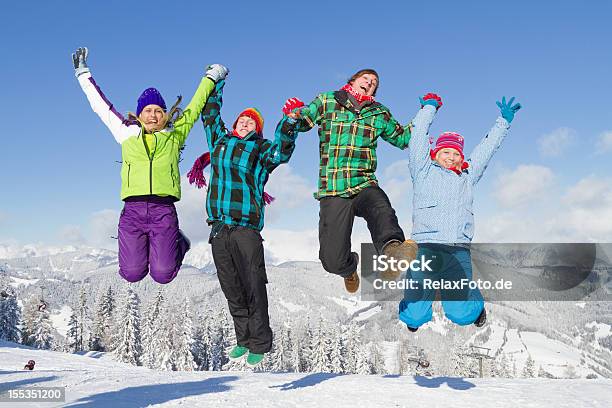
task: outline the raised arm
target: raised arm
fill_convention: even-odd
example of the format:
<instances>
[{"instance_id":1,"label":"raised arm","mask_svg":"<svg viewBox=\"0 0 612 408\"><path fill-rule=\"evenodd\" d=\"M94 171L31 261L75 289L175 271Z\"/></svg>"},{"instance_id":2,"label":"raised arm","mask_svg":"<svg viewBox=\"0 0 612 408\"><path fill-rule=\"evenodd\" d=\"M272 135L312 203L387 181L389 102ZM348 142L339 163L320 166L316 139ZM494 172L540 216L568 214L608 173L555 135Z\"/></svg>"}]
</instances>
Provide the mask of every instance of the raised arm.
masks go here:
<instances>
[{"instance_id":1,"label":"raised arm","mask_svg":"<svg viewBox=\"0 0 612 408\"><path fill-rule=\"evenodd\" d=\"M213 91L209 97L205 106L201 113L201 119L203 123L206 137L210 152L212 152L218 142L223 138L227 136L228 132L221 118L220 111L223 103L222 99L223 89L226 80L222 80L217 82Z\"/></svg>"},{"instance_id":2,"label":"raised arm","mask_svg":"<svg viewBox=\"0 0 612 408\"><path fill-rule=\"evenodd\" d=\"M514 97L507 102L504 96L501 102L497 102L501 115L496 121L491 129L474 149L468 160L474 185L479 181L487 167L489 162L494 154L498 149L508 133L510 126L515 114L522 106L518 103L513 105Z\"/></svg>"},{"instance_id":3,"label":"raised arm","mask_svg":"<svg viewBox=\"0 0 612 408\"><path fill-rule=\"evenodd\" d=\"M78 49L72 55L73 63L75 70L75 75L93 110L98 116L110 131L116 141L120 144L128 138L132 136L137 135L140 131L140 126L133 122L126 120L115 108L113 104L109 101L95 81L87 65L88 49L84 47Z\"/></svg>"},{"instance_id":4,"label":"raised arm","mask_svg":"<svg viewBox=\"0 0 612 408\"><path fill-rule=\"evenodd\" d=\"M429 129L432 123L437 110L442 104L441 100L434 98L425 99L427 95L421 99L421 108L413 120L412 135L409 148L409 167L412 179L414 180L420 172L425 170L433 164L430 156Z\"/></svg>"},{"instance_id":5,"label":"raised arm","mask_svg":"<svg viewBox=\"0 0 612 408\"><path fill-rule=\"evenodd\" d=\"M215 83L221 82L227 75L229 71L222 65L218 64L214 64L207 67L206 75L202 79L194 95L180 117L174 124L174 130L179 138L182 145L184 143L191 129L205 106L210 95L215 88Z\"/></svg>"},{"instance_id":6,"label":"raised arm","mask_svg":"<svg viewBox=\"0 0 612 408\"><path fill-rule=\"evenodd\" d=\"M288 162L295 148L295 142L297 135L296 126L297 128L297 120L291 117L284 116L278 124L275 131L275 140L267 142L260 157L261 162L270 174L278 165Z\"/></svg>"},{"instance_id":7,"label":"raised arm","mask_svg":"<svg viewBox=\"0 0 612 408\"><path fill-rule=\"evenodd\" d=\"M324 100L325 96L321 94L316 97L311 103L306 106L297 98L292 98L286 101L284 109L289 106L289 116L297 120L295 127L296 132L306 132L313 128L316 125L320 125L324 112ZM297 100L297 102L291 103L292 100Z\"/></svg>"},{"instance_id":8,"label":"raised arm","mask_svg":"<svg viewBox=\"0 0 612 408\"><path fill-rule=\"evenodd\" d=\"M412 126L412 122L405 126L403 126L389 113L388 117L386 117L385 123L386 125L382 132L381 136L384 140L397 147L403 150L407 148L409 144L411 138Z\"/></svg>"}]
</instances>

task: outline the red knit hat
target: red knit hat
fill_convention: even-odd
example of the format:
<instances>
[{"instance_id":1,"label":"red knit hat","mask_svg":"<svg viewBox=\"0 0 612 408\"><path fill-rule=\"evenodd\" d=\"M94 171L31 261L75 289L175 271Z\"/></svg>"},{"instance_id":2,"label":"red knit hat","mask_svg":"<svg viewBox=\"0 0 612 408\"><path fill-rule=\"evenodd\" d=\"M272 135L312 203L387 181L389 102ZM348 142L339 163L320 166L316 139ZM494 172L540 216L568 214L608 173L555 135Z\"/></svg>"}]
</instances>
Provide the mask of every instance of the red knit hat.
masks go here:
<instances>
[{"instance_id":1,"label":"red knit hat","mask_svg":"<svg viewBox=\"0 0 612 408\"><path fill-rule=\"evenodd\" d=\"M246 109L239 114L236 120L233 125L233 129L235 129L237 125L238 119L243 116L249 117L255 121L256 125L256 131L259 135L263 135L263 128L264 122L263 117L259 111L255 108L250 107Z\"/></svg>"},{"instance_id":2,"label":"red knit hat","mask_svg":"<svg viewBox=\"0 0 612 408\"><path fill-rule=\"evenodd\" d=\"M437 154L441 149L446 148L451 148L457 150L461 155L462 159L464 159L463 149L464 145L464 138L460 134L453 132L443 132L438 138L435 145L434 149L431 150L431 157L434 161Z\"/></svg>"}]
</instances>

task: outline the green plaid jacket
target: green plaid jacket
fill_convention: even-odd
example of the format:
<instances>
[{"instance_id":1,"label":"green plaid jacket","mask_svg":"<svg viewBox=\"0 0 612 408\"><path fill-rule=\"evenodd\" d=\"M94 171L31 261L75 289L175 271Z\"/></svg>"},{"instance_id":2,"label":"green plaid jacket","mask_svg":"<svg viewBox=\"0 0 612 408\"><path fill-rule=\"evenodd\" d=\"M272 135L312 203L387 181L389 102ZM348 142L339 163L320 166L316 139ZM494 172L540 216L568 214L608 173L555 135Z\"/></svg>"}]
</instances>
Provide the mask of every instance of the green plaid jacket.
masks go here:
<instances>
[{"instance_id":1,"label":"green plaid jacket","mask_svg":"<svg viewBox=\"0 0 612 408\"><path fill-rule=\"evenodd\" d=\"M329 196L352 197L367 187L379 184L374 174L377 167L376 147L379 137L403 150L408 146L411 135L411 124L403 126L398 123L385 106L377 102L366 105L358 112L345 91L335 91L321 94L307 106L300 109L297 130L301 133L319 125L320 153L320 165L318 191L313 195L317 199Z\"/></svg>"}]
</instances>

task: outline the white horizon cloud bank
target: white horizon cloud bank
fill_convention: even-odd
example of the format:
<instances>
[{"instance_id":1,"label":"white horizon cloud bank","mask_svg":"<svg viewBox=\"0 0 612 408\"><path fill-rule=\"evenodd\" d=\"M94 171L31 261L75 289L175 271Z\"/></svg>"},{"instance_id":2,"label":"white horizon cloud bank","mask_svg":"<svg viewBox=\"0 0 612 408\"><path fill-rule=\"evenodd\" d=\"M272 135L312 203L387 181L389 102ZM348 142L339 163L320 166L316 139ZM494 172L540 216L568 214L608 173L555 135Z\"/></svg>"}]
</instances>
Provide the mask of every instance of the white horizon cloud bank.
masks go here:
<instances>
[{"instance_id":1,"label":"white horizon cloud bank","mask_svg":"<svg viewBox=\"0 0 612 408\"><path fill-rule=\"evenodd\" d=\"M543 191L537 194L532 190L531 198L533 205L528 208L520 206L502 209L495 214L482 216L476 215L476 232L475 241L484 242L612 242L612 178L604 178L590 175L559 191L555 191L551 188L551 183L540 183ZM514 183L520 175L530 174L534 177L540 175L548 176L548 172L539 169L531 173L520 172L518 169L510 173L516 177L509 180ZM531 186L540 184L532 182ZM513 192L513 186L508 187Z\"/></svg>"},{"instance_id":2,"label":"white horizon cloud bank","mask_svg":"<svg viewBox=\"0 0 612 408\"><path fill-rule=\"evenodd\" d=\"M87 222L85 226L77 225L66 225L61 228L58 235L61 240L71 245L84 246L116 250L118 245L116 239L119 218L119 214L116 210L108 209L103 209L92 214Z\"/></svg>"},{"instance_id":3,"label":"white horizon cloud bank","mask_svg":"<svg viewBox=\"0 0 612 408\"><path fill-rule=\"evenodd\" d=\"M612 179L588 175L572 185L556 186L552 170L544 166L524 164L501 174L496 181L497 187L489 197L501 205L493 214L476 214L476 242L612 242ZM4 240L0 242L0 258L43 255L77 249L73 245L94 247L117 250L117 242L109 237L116 236L119 213L113 210L103 210L93 213L86 225L65 225L60 232L65 244L49 245L42 243L24 245L14 240ZM262 233L267 263L275 264L291 260L314 261L318 259L318 228L314 224L312 228L297 230L267 226ZM185 181L183 188L183 200L177 204L181 226L192 241L193 252L187 255L186 263L199 267L212 262L208 241L209 229L205 222L205 190L197 190ZM409 176L406 171L407 160L400 160L389 165L382 172L383 189L388 193L409 238L411 214L403 212L410 211L411 196ZM288 168L285 173L281 172L270 193L276 195L279 201L271 206L269 210L277 203L284 211L299 208L303 200L311 201L311 188L305 180ZM363 219L356 219L352 238L353 250L359 251L359 244L372 241ZM290 197L295 189L297 198Z\"/></svg>"},{"instance_id":4,"label":"white horizon cloud bank","mask_svg":"<svg viewBox=\"0 0 612 408\"><path fill-rule=\"evenodd\" d=\"M511 207L522 206L550 194L553 186L554 176L553 171L547 167L538 165L525 165L520 165L513 171L507 171L501 174L496 181L495 198L503 207Z\"/></svg>"},{"instance_id":5,"label":"white horizon cloud bank","mask_svg":"<svg viewBox=\"0 0 612 408\"><path fill-rule=\"evenodd\" d=\"M547 157L557 157L562 156L565 152L576 140L576 132L574 129L566 127L560 127L542 136L538 140L539 150L541 155Z\"/></svg>"},{"instance_id":6,"label":"white horizon cloud bank","mask_svg":"<svg viewBox=\"0 0 612 408\"><path fill-rule=\"evenodd\" d=\"M612 131L607 131L600 134L598 140L596 148L598 153L604 153L611 152L612 150Z\"/></svg>"}]
</instances>

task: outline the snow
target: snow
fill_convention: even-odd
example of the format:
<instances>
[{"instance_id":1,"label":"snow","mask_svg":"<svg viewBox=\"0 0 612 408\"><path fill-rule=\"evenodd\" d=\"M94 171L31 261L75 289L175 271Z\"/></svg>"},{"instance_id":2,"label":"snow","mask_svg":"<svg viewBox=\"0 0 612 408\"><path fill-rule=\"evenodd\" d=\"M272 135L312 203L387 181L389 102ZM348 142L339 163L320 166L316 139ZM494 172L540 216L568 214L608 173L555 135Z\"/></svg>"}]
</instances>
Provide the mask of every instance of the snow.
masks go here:
<instances>
[{"instance_id":1,"label":"snow","mask_svg":"<svg viewBox=\"0 0 612 408\"><path fill-rule=\"evenodd\" d=\"M591 329L595 328L595 337L598 339L604 338L608 336L612 335L612 326L609 325L604 323L598 323L594 321L591 322L586 324L585 326L590 329Z\"/></svg>"},{"instance_id":2,"label":"snow","mask_svg":"<svg viewBox=\"0 0 612 408\"><path fill-rule=\"evenodd\" d=\"M447 317L442 317L439 310L435 310L432 316L432 320L423 325L420 329L423 330L429 329L436 333L438 333L442 335L446 335L449 330L446 323L449 320L445 318Z\"/></svg>"},{"instance_id":3,"label":"snow","mask_svg":"<svg viewBox=\"0 0 612 408\"><path fill-rule=\"evenodd\" d=\"M380 305L375 305L375 306L365 311L361 312L356 316L354 318L355 321L362 321L366 320L371 317L382 311L382 306Z\"/></svg>"},{"instance_id":4,"label":"snow","mask_svg":"<svg viewBox=\"0 0 612 408\"><path fill-rule=\"evenodd\" d=\"M301 311L306 309L304 306L295 304L284 300L280 299L276 302L285 308L290 312L293 313Z\"/></svg>"},{"instance_id":5,"label":"snow","mask_svg":"<svg viewBox=\"0 0 612 408\"><path fill-rule=\"evenodd\" d=\"M11 343L0 342L0 367L4 388L15 386L66 386L66 402L60 405L20 403L19 407L42 406L141 407L153 405L167 407L267 407L327 407L333 404L334 408L427 406L466 407L544 407L566 408L608 406L612 395L612 380L600 379L595 380L505 379L466 379L445 377L375 376L322 374L230 372L178 372L156 371L99 358L99 353L86 356L31 349ZM23 365L30 359L37 361L35 371L22 371Z\"/></svg>"},{"instance_id":6,"label":"snow","mask_svg":"<svg viewBox=\"0 0 612 408\"><path fill-rule=\"evenodd\" d=\"M580 307L578 308L584 309L586 305L586 302L579 302L574 304L576 305L574 306Z\"/></svg>"},{"instance_id":7,"label":"snow","mask_svg":"<svg viewBox=\"0 0 612 408\"><path fill-rule=\"evenodd\" d=\"M358 297L354 296L350 297L343 296L339 298L337 297L328 297L337 304L345 308L349 315L356 315L372 307L378 302L374 301L360 301Z\"/></svg>"},{"instance_id":8,"label":"snow","mask_svg":"<svg viewBox=\"0 0 612 408\"><path fill-rule=\"evenodd\" d=\"M536 364L536 366L541 365L548 372L556 376L563 376L567 366L572 365L576 368L577 375L583 375L582 370L579 366L581 358L580 352L576 349L572 347L553 339L547 338L544 334L533 332L521 332L521 338L525 344Z\"/></svg>"},{"instance_id":9,"label":"snow","mask_svg":"<svg viewBox=\"0 0 612 408\"><path fill-rule=\"evenodd\" d=\"M69 306L64 305L58 312L52 311L50 314L50 318L52 322L53 326L58 332L60 334L65 337L68 330L68 324L72 310Z\"/></svg>"},{"instance_id":10,"label":"snow","mask_svg":"<svg viewBox=\"0 0 612 408\"><path fill-rule=\"evenodd\" d=\"M11 277L12 282L11 285L12 286L16 288L20 285L22 285L27 286L36 284L40 279L24 279L15 277Z\"/></svg>"}]
</instances>

